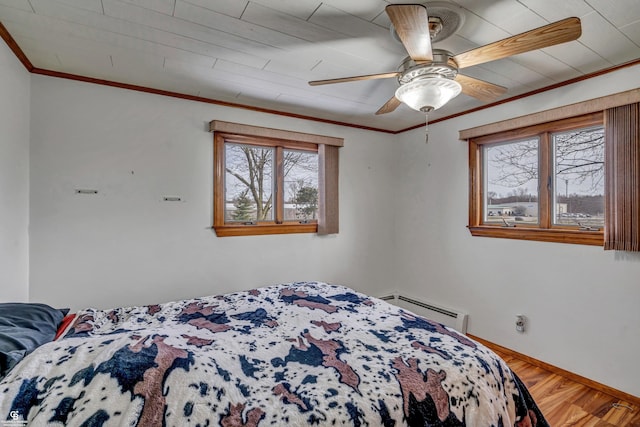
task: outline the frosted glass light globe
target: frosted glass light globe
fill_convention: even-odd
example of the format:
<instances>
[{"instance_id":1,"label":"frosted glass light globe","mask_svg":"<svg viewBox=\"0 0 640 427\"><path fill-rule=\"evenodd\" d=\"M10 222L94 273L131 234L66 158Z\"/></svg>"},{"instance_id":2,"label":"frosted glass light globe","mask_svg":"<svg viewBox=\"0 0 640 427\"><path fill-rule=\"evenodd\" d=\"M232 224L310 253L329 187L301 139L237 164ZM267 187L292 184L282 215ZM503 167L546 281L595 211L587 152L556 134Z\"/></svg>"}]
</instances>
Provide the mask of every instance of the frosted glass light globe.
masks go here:
<instances>
[{"instance_id":1,"label":"frosted glass light globe","mask_svg":"<svg viewBox=\"0 0 640 427\"><path fill-rule=\"evenodd\" d=\"M397 99L406 104L413 109L418 111L427 112L438 109L455 97L461 93L461 85L457 82L450 79L439 77L426 77L414 80L399 87L396 91L395 95Z\"/></svg>"}]
</instances>

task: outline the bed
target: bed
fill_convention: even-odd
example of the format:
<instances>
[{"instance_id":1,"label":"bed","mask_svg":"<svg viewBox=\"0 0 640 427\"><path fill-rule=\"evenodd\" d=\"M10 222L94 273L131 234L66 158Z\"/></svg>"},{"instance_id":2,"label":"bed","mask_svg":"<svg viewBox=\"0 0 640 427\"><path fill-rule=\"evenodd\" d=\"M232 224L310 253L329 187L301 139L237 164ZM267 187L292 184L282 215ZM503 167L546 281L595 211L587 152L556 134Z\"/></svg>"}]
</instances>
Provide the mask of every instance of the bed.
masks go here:
<instances>
[{"instance_id":1,"label":"bed","mask_svg":"<svg viewBox=\"0 0 640 427\"><path fill-rule=\"evenodd\" d=\"M44 426L261 426L335 425L356 426L548 426L522 382L495 353L460 333L385 302L342 286L313 282L274 285L246 291L145 306L123 307L109 310L89 309L77 311L55 340L38 346L8 371L0 383L0 424Z\"/></svg>"}]
</instances>

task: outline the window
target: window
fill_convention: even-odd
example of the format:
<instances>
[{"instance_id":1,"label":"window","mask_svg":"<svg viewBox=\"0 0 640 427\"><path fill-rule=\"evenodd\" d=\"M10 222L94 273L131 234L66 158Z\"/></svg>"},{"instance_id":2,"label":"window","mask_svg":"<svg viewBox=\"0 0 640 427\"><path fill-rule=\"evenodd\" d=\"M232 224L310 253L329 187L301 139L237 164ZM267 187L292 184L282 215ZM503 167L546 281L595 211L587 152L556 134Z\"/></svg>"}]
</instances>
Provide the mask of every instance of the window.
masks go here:
<instances>
[{"instance_id":1,"label":"window","mask_svg":"<svg viewBox=\"0 0 640 427\"><path fill-rule=\"evenodd\" d=\"M261 139L257 141L245 138L238 142L233 142L238 139L238 135L223 135L224 145L222 150L225 173L224 180L224 211L225 223L254 225L259 222L280 224L286 221L305 223L317 222L318 188L318 164L317 145L296 143L294 149L289 149L282 141Z\"/></svg>"},{"instance_id":2,"label":"window","mask_svg":"<svg viewBox=\"0 0 640 427\"><path fill-rule=\"evenodd\" d=\"M603 245L604 207L604 134L602 112L585 115L469 139L470 171L470 199L469 228L472 235L570 243Z\"/></svg>"},{"instance_id":3,"label":"window","mask_svg":"<svg viewBox=\"0 0 640 427\"><path fill-rule=\"evenodd\" d=\"M214 228L218 236L301 233L329 234L338 232L338 200L337 196L338 148L342 143L342 139L214 121L210 125L214 133Z\"/></svg>"},{"instance_id":4,"label":"window","mask_svg":"<svg viewBox=\"0 0 640 427\"><path fill-rule=\"evenodd\" d=\"M599 126L576 129L552 134L553 166L553 179L552 188L554 188L552 209L554 226L579 226L583 229L591 229L602 230L604 226L604 154L605 150L604 137L604 127Z\"/></svg>"}]
</instances>

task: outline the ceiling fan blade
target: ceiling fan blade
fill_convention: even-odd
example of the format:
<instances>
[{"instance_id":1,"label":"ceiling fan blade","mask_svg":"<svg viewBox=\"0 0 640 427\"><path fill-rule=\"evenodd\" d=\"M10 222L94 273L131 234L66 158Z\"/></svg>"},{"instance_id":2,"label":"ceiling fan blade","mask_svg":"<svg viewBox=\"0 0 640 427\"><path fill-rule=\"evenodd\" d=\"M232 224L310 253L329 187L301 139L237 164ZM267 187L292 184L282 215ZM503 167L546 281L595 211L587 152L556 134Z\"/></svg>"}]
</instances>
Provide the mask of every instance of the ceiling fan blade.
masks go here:
<instances>
[{"instance_id":1,"label":"ceiling fan blade","mask_svg":"<svg viewBox=\"0 0 640 427\"><path fill-rule=\"evenodd\" d=\"M390 73L385 73L366 75L356 76L341 78L329 79L323 80L309 81L308 84L312 86L339 83L356 81L365 80L382 79L395 77L399 75L399 72L388 72Z\"/></svg>"},{"instance_id":2,"label":"ceiling fan blade","mask_svg":"<svg viewBox=\"0 0 640 427\"><path fill-rule=\"evenodd\" d=\"M397 5L387 5L386 11L393 25L395 30L411 58L416 62L423 61L430 61L433 59L427 9L424 5L418 4L399 4Z\"/></svg>"},{"instance_id":3,"label":"ceiling fan blade","mask_svg":"<svg viewBox=\"0 0 640 427\"><path fill-rule=\"evenodd\" d=\"M375 114L377 115L389 113L395 110L401 103L401 101L394 96L386 102Z\"/></svg>"},{"instance_id":4,"label":"ceiling fan blade","mask_svg":"<svg viewBox=\"0 0 640 427\"><path fill-rule=\"evenodd\" d=\"M454 56L453 59L457 63L459 68L464 68L522 53L578 39L581 34L581 23L579 18L569 18L516 35Z\"/></svg>"},{"instance_id":5,"label":"ceiling fan blade","mask_svg":"<svg viewBox=\"0 0 640 427\"><path fill-rule=\"evenodd\" d=\"M462 93L471 96L484 102L489 102L494 100L506 92L507 88L474 78L464 75L458 74L455 79L462 87Z\"/></svg>"}]
</instances>

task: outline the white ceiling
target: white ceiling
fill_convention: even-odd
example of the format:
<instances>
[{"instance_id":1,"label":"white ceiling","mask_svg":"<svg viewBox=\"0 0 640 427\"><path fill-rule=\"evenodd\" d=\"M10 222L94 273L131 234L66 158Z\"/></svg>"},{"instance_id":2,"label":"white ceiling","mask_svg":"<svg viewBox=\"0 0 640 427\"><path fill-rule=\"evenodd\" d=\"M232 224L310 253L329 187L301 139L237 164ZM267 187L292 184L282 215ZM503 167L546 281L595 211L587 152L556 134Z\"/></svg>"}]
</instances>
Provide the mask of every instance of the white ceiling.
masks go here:
<instances>
[{"instance_id":1,"label":"white ceiling","mask_svg":"<svg viewBox=\"0 0 640 427\"><path fill-rule=\"evenodd\" d=\"M398 85L395 78L310 87L306 82L313 80L395 71L407 52L390 35L385 5L408 2L391 0L0 0L0 20L35 68L125 83L378 129L397 131L423 123L423 115L402 105L393 113L378 116L374 114L393 94ZM576 41L464 69L464 74L507 87L506 98L589 74L640 58L640 0L454 0L464 13L466 23L455 35L434 45L455 54L574 15L582 20L582 36ZM461 94L448 104L430 115L432 120L481 106L481 102Z\"/></svg>"}]
</instances>

